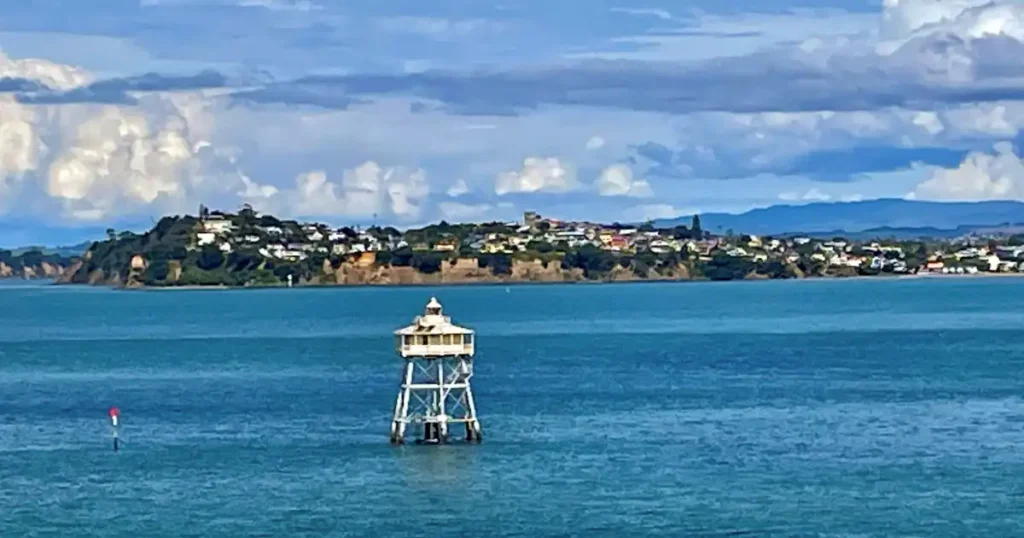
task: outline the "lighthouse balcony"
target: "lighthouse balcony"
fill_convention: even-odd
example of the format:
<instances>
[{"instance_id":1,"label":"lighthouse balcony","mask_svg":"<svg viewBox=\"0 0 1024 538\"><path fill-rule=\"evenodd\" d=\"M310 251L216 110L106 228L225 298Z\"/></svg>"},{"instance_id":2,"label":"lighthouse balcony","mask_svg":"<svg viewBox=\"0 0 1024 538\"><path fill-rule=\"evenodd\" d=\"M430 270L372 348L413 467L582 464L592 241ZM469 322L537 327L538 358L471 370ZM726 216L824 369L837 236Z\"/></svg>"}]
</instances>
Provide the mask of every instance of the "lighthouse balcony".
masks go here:
<instances>
[{"instance_id":1,"label":"lighthouse balcony","mask_svg":"<svg viewBox=\"0 0 1024 538\"><path fill-rule=\"evenodd\" d=\"M403 357L447 357L470 356L474 354L474 343L472 334L446 334L442 335L396 335L396 352Z\"/></svg>"}]
</instances>

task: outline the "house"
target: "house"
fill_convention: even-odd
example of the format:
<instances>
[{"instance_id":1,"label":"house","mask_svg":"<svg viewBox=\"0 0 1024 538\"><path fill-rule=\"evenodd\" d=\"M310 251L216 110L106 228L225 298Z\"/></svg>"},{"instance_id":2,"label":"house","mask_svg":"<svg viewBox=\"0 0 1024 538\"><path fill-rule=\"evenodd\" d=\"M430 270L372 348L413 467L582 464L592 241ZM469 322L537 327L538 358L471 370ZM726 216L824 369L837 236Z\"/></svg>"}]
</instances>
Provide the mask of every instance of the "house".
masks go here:
<instances>
[{"instance_id":1,"label":"house","mask_svg":"<svg viewBox=\"0 0 1024 538\"><path fill-rule=\"evenodd\" d=\"M1020 246L998 246L996 249L996 254L1002 259L1018 259L1024 256L1024 247Z\"/></svg>"},{"instance_id":2,"label":"house","mask_svg":"<svg viewBox=\"0 0 1024 538\"><path fill-rule=\"evenodd\" d=\"M627 249L629 246L629 242L627 238L621 235L612 236L608 246L612 251L621 251Z\"/></svg>"},{"instance_id":3,"label":"house","mask_svg":"<svg viewBox=\"0 0 1024 538\"><path fill-rule=\"evenodd\" d=\"M197 244L199 246L211 245L215 243L217 238L217 234L215 232L205 231L196 234Z\"/></svg>"},{"instance_id":4,"label":"house","mask_svg":"<svg viewBox=\"0 0 1024 538\"><path fill-rule=\"evenodd\" d=\"M456 250L456 241L445 239L441 239L438 243L434 245L433 250L436 252L451 252Z\"/></svg>"},{"instance_id":5,"label":"house","mask_svg":"<svg viewBox=\"0 0 1024 538\"><path fill-rule=\"evenodd\" d=\"M269 235L278 236L282 235L283 231L280 227L274 226L270 226L263 229L263 231Z\"/></svg>"},{"instance_id":6,"label":"house","mask_svg":"<svg viewBox=\"0 0 1024 538\"><path fill-rule=\"evenodd\" d=\"M504 242L490 241L483 244L482 252L489 254L511 253L511 251Z\"/></svg>"},{"instance_id":7,"label":"house","mask_svg":"<svg viewBox=\"0 0 1024 538\"><path fill-rule=\"evenodd\" d=\"M664 240L659 239L650 242L648 246L649 250L654 253L658 254L665 253L675 250L669 242Z\"/></svg>"},{"instance_id":8,"label":"house","mask_svg":"<svg viewBox=\"0 0 1024 538\"><path fill-rule=\"evenodd\" d=\"M212 216L202 221L201 225L204 232L212 233L218 235L224 234L230 232L234 227L232 222L220 216Z\"/></svg>"}]
</instances>

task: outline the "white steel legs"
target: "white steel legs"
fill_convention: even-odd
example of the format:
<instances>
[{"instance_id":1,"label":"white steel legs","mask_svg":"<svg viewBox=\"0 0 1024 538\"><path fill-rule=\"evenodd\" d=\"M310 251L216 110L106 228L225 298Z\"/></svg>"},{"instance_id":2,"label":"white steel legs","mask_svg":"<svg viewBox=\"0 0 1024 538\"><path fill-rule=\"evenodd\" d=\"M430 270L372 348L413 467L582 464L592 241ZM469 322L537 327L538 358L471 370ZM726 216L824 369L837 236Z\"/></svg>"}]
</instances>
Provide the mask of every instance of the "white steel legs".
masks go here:
<instances>
[{"instance_id":1,"label":"white steel legs","mask_svg":"<svg viewBox=\"0 0 1024 538\"><path fill-rule=\"evenodd\" d=\"M444 443L449 440L450 425L462 423L465 428L465 441L478 442L482 440L481 429L477 416L470 383L473 371L472 357L422 358L405 358L403 380L396 400L390 438L392 444L400 444L405 442L407 426L411 424L423 424L422 437L417 442Z\"/></svg>"}]
</instances>

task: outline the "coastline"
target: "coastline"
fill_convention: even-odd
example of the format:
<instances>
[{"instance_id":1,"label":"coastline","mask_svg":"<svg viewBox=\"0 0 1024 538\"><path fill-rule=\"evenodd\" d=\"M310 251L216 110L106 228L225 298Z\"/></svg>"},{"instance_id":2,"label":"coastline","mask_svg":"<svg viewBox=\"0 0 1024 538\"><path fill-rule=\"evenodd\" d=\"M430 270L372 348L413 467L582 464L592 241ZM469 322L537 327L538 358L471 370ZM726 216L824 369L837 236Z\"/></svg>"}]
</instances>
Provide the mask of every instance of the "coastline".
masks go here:
<instances>
[{"instance_id":1,"label":"coastline","mask_svg":"<svg viewBox=\"0 0 1024 538\"><path fill-rule=\"evenodd\" d=\"M352 288L417 288L437 286L466 287L513 287L559 285L653 284L664 283L693 284L702 283L800 281L816 282L825 281L883 281L928 279L953 280L1024 277L1024 273L1016 272L981 272L973 274L953 274L931 273L805 277L793 278L749 278L729 280L713 280L705 278L672 279L666 278L644 279L544 280L511 280L375 283L342 284L334 283L318 283L296 284L290 287L286 285L264 285L232 286L221 284L211 285L155 286L128 286L112 284L94 284L52 281L49 285L101 287L122 291L229 291L246 290Z\"/></svg>"}]
</instances>

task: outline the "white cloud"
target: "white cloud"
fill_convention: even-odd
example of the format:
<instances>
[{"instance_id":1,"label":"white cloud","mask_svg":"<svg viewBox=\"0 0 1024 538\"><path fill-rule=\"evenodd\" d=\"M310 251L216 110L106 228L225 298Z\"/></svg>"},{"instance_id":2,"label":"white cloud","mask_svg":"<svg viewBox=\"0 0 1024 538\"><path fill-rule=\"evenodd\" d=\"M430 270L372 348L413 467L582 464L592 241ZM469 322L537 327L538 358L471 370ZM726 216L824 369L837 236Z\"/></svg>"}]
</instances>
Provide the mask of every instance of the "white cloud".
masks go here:
<instances>
[{"instance_id":1,"label":"white cloud","mask_svg":"<svg viewBox=\"0 0 1024 538\"><path fill-rule=\"evenodd\" d=\"M469 193L470 190L465 180L460 178L452 185L447 189L446 194L450 197L458 197Z\"/></svg>"},{"instance_id":2,"label":"white cloud","mask_svg":"<svg viewBox=\"0 0 1024 538\"><path fill-rule=\"evenodd\" d=\"M411 33L441 41L458 39L471 34L493 34L503 31L505 27L502 23L481 18L461 19L452 19L437 17L405 16L382 18L375 20L375 26L382 31L397 33Z\"/></svg>"},{"instance_id":3,"label":"white cloud","mask_svg":"<svg viewBox=\"0 0 1024 538\"><path fill-rule=\"evenodd\" d=\"M142 94L137 105L64 104L60 105L34 105L21 103L10 96L0 96L0 185L0 212L19 211L24 213L55 212L70 220L93 221L121 216L141 210L151 213L167 212L194 207L205 195L231 188L220 174L231 169L220 148L212 146L207 138L212 125L206 99L197 94ZM0 55L0 75L36 81L61 90L68 90L93 82L92 75L78 68L35 59L13 60ZM236 180L238 174L228 174Z\"/></svg>"},{"instance_id":4,"label":"white cloud","mask_svg":"<svg viewBox=\"0 0 1024 538\"><path fill-rule=\"evenodd\" d=\"M296 176L294 189L277 190L272 187L247 184L242 196L249 195L248 201L257 209L299 217L342 217L357 218L373 216L393 217L399 220L419 219L423 204L430 191L424 171L399 168L383 168L375 162L368 161L358 166L344 171L340 181L332 181L323 170L310 171Z\"/></svg>"},{"instance_id":5,"label":"white cloud","mask_svg":"<svg viewBox=\"0 0 1024 538\"><path fill-rule=\"evenodd\" d=\"M445 201L440 203L438 207L443 219L452 222L463 222L476 221L491 218L496 208L490 204L465 204L454 202Z\"/></svg>"},{"instance_id":6,"label":"white cloud","mask_svg":"<svg viewBox=\"0 0 1024 538\"><path fill-rule=\"evenodd\" d=\"M604 138L599 136L593 136L587 141L586 145L586 149L592 151L600 149L605 146L606 142Z\"/></svg>"},{"instance_id":7,"label":"white cloud","mask_svg":"<svg viewBox=\"0 0 1024 538\"><path fill-rule=\"evenodd\" d=\"M59 64L41 59L25 59L13 60L0 50L0 78L17 78L36 81L56 90L67 90L83 86L94 81L94 76L77 67Z\"/></svg>"},{"instance_id":8,"label":"white cloud","mask_svg":"<svg viewBox=\"0 0 1024 538\"><path fill-rule=\"evenodd\" d=\"M641 221L678 218L687 214L695 214L695 211L688 211L681 209L669 204L648 204L630 208L626 210L624 215L627 221Z\"/></svg>"},{"instance_id":9,"label":"white cloud","mask_svg":"<svg viewBox=\"0 0 1024 538\"><path fill-rule=\"evenodd\" d=\"M665 21L672 20L672 15L668 11L660 9L642 8L612 8L611 11L615 13L619 13L636 16L648 16L657 18Z\"/></svg>"},{"instance_id":10,"label":"white cloud","mask_svg":"<svg viewBox=\"0 0 1024 538\"><path fill-rule=\"evenodd\" d=\"M815 202L832 200L831 196L823 192L817 188L811 188L802 193L789 191L779 195L779 199L785 201L808 201Z\"/></svg>"},{"instance_id":11,"label":"white cloud","mask_svg":"<svg viewBox=\"0 0 1024 538\"><path fill-rule=\"evenodd\" d=\"M907 197L912 199L942 201L1024 200L1024 163L1009 143L1003 142L995 145L994 154L971 151L957 168L952 169L938 168L934 169L930 177L918 185Z\"/></svg>"},{"instance_id":12,"label":"white cloud","mask_svg":"<svg viewBox=\"0 0 1024 538\"><path fill-rule=\"evenodd\" d=\"M1022 5L1014 0L884 0L883 5L882 25L883 35L902 41L909 37L940 30L965 38L977 38L995 35L1006 35L1019 40L1024 39L1020 18Z\"/></svg>"},{"instance_id":13,"label":"white cloud","mask_svg":"<svg viewBox=\"0 0 1024 538\"><path fill-rule=\"evenodd\" d=\"M512 193L563 192L567 192L578 188L574 170L560 162L557 158L549 158L529 157L524 160L522 168L518 171L511 171L500 174L495 183L495 193L499 196Z\"/></svg>"},{"instance_id":14,"label":"white cloud","mask_svg":"<svg viewBox=\"0 0 1024 538\"><path fill-rule=\"evenodd\" d=\"M632 170L624 165L613 165L604 169L596 181L595 186L601 196L624 196L641 198L653 196L653 192L648 182L642 179L634 179Z\"/></svg>"}]
</instances>

